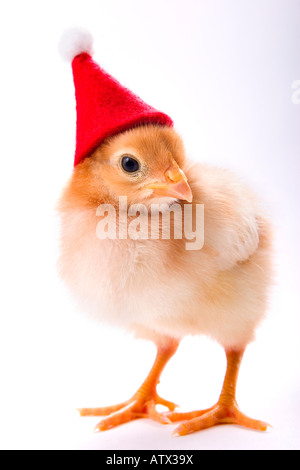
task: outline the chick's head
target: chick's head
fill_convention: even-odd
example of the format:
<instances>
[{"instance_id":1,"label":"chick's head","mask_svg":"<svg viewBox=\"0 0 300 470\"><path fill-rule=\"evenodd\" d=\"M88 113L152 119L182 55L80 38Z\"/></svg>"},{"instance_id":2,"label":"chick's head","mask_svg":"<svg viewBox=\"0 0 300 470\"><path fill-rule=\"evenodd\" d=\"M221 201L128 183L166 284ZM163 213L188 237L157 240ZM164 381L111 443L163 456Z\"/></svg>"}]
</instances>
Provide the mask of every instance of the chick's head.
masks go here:
<instances>
[{"instance_id":1,"label":"chick's head","mask_svg":"<svg viewBox=\"0 0 300 470\"><path fill-rule=\"evenodd\" d=\"M183 170L185 162L185 154L182 140L173 128L154 125L143 125L129 130L106 139L92 154L75 167L68 191L70 197L80 205L94 206L103 203L119 204L119 196L126 196L129 204L141 203L147 205L159 200L166 201L170 198L174 200L179 199L192 202L192 193L186 177Z\"/></svg>"}]
</instances>

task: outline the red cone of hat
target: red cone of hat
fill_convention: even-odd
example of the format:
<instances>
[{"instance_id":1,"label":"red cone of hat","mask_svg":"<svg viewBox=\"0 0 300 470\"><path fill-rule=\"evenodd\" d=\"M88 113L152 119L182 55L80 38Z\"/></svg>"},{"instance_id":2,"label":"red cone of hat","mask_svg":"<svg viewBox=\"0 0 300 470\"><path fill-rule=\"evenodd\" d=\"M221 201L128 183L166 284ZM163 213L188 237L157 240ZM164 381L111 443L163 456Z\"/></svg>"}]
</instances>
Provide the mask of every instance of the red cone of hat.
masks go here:
<instances>
[{"instance_id":1,"label":"red cone of hat","mask_svg":"<svg viewBox=\"0 0 300 470\"><path fill-rule=\"evenodd\" d=\"M91 55L91 44L87 47L81 46L77 36L74 47L72 65L75 89L77 116L75 166L88 156L108 137L143 124L153 124L173 126L171 118L165 114L151 107L112 77L96 64ZM82 50L78 54L78 48Z\"/></svg>"}]
</instances>

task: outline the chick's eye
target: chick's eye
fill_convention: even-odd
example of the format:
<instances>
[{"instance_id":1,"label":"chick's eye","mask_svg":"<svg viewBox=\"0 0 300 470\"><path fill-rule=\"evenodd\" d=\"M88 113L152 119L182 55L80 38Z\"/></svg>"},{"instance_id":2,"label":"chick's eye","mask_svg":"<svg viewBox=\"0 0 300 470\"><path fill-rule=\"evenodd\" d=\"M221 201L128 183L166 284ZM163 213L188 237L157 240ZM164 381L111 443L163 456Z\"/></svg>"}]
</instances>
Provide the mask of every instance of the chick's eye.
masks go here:
<instances>
[{"instance_id":1,"label":"chick's eye","mask_svg":"<svg viewBox=\"0 0 300 470\"><path fill-rule=\"evenodd\" d=\"M137 160L130 156L126 155L127 156L123 156L122 161L121 160L122 167L126 172L131 173L138 171L140 168L139 162Z\"/></svg>"}]
</instances>

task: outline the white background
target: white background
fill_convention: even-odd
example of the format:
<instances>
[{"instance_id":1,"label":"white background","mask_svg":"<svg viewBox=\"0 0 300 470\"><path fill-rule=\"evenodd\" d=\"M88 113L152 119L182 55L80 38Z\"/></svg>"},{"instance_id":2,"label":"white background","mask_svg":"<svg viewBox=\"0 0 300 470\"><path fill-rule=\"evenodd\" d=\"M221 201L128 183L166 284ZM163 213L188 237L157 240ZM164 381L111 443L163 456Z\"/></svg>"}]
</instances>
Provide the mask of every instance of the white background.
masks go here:
<instances>
[{"instance_id":1,"label":"white background","mask_svg":"<svg viewBox=\"0 0 300 470\"><path fill-rule=\"evenodd\" d=\"M0 76L1 225L0 426L0 448L15 449L271 449L300 449L299 411L300 372L299 363L299 235L300 105L292 102L292 83L300 78L300 2L296 0L145 0L47 1L1 1L0 22L1 70ZM155 353L153 344L135 340L126 333L92 323L79 313L57 276L57 224L54 208L62 188L72 171L75 131L75 105L71 69L59 56L57 46L62 30L75 25L88 27L95 37L96 60L113 75L152 105L171 115L186 144L190 158L234 169L261 194L273 218L275 227L277 276L271 299L268 319L258 332L257 339L248 349L242 367L238 388L238 400L242 410L251 416L272 423L273 431L264 434L232 426L222 426L181 438L171 438L174 426L162 426L147 420L140 420L96 436L92 432L97 419L80 419L73 410L77 407L110 405L127 399L133 394L150 369ZM218 399L226 362L221 348L205 338L186 338L164 373L159 389L161 395L180 404L183 409L197 409L210 406Z\"/></svg>"}]
</instances>

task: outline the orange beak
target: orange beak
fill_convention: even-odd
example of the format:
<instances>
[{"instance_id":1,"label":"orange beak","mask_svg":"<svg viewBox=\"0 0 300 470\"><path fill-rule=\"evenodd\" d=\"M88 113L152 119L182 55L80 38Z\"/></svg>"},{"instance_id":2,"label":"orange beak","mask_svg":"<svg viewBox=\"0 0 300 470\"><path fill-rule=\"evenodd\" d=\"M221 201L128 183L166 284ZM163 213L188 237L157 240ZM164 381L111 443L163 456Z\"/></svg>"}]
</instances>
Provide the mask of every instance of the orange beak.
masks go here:
<instances>
[{"instance_id":1,"label":"orange beak","mask_svg":"<svg viewBox=\"0 0 300 470\"><path fill-rule=\"evenodd\" d=\"M192 202L193 197L191 189L189 185L186 177L183 171L179 167L175 161L166 171L164 175L164 180L167 182L157 182L151 183L145 186L144 185L144 189L153 189L158 196L171 197L182 200L185 200L189 202Z\"/></svg>"}]
</instances>

